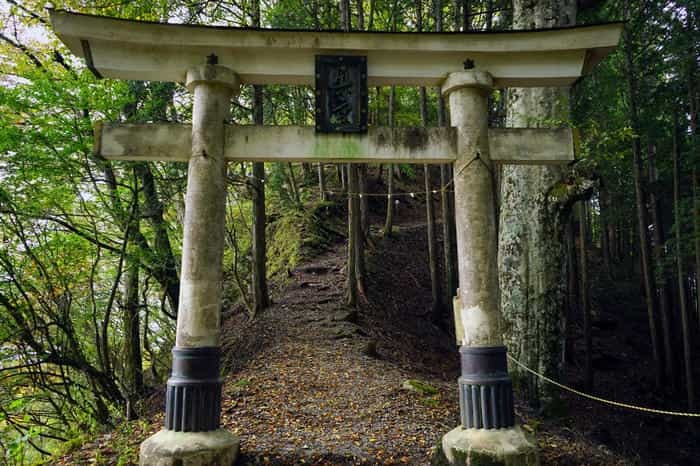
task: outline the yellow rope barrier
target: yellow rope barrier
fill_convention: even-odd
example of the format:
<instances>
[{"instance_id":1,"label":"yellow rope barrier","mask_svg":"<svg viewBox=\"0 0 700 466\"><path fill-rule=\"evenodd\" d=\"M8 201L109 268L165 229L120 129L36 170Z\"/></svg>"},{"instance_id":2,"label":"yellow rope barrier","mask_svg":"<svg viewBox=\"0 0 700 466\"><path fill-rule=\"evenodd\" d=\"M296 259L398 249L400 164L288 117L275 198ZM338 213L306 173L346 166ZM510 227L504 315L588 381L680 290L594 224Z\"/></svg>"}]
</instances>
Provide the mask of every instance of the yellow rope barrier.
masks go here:
<instances>
[{"instance_id":1,"label":"yellow rope barrier","mask_svg":"<svg viewBox=\"0 0 700 466\"><path fill-rule=\"evenodd\" d=\"M526 371L538 377L547 382L581 397L612 406L648 413L673 416L700 418L700 413L696 413L669 411L644 407L610 400L595 396L578 390L558 382L535 371L526 366L511 355L507 355L512 362Z\"/></svg>"}]
</instances>

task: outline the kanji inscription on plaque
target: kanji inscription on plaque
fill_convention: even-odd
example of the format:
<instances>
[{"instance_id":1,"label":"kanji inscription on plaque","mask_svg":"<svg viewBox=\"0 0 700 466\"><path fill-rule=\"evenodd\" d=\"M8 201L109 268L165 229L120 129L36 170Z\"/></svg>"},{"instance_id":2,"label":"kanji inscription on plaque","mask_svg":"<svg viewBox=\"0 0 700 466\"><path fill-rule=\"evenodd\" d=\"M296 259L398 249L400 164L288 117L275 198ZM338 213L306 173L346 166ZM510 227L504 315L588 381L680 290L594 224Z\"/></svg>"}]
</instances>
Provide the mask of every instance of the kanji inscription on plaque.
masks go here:
<instances>
[{"instance_id":1,"label":"kanji inscription on plaque","mask_svg":"<svg viewBox=\"0 0 700 466\"><path fill-rule=\"evenodd\" d=\"M363 133L367 131L367 113L368 101L367 78L367 60L365 56L343 56L317 55L315 71L316 95L316 132L331 133Z\"/></svg>"}]
</instances>

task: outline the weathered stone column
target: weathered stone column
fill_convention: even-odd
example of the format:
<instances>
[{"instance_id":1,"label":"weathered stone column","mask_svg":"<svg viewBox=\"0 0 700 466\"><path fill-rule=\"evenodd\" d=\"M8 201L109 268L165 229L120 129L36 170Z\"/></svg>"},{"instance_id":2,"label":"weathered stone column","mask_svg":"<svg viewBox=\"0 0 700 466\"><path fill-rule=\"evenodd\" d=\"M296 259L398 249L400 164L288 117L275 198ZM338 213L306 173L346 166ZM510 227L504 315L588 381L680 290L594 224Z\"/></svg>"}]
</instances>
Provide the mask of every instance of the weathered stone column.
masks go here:
<instances>
[{"instance_id":1,"label":"weathered stone column","mask_svg":"<svg viewBox=\"0 0 700 466\"><path fill-rule=\"evenodd\" d=\"M459 379L461 425L445 435L442 441L443 452L450 465L473 465L480 464L517 466L538 464L537 449L514 423L511 382L507 372L506 349L502 343L497 266L497 242L495 210L495 188L492 163L489 154L488 131L488 98L493 86L492 77L486 72L475 70L451 73L442 86L442 94L449 97L451 123L458 131L458 155L454 169L455 208L459 277L459 289L455 304L455 319L460 347L462 375Z\"/></svg>"},{"instance_id":2,"label":"weathered stone column","mask_svg":"<svg viewBox=\"0 0 700 466\"><path fill-rule=\"evenodd\" d=\"M236 459L239 443L238 438L220 428L221 388L222 382L219 372L219 344L226 189L226 163L224 159L225 130L224 125L229 116L231 98L239 89L239 77L228 68L211 64L187 70L187 87L193 94L192 155L189 161L184 227L180 295L172 374L167 383L165 429L148 439L141 445L140 466L231 466Z\"/></svg>"}]
</instances>

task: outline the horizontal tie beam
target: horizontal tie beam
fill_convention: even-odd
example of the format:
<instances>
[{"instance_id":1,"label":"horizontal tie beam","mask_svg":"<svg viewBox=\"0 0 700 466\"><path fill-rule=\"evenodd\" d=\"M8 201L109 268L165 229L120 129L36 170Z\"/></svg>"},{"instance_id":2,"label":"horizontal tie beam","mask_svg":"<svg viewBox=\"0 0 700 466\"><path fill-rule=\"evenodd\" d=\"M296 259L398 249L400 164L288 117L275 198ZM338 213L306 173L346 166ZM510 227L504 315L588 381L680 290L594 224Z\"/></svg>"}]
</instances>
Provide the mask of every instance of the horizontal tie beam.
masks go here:
<instances>
[{"instance_id":1,"label":"horizontal tie beam","mask_svg":"<svg viewBox=\"0 0 700 466\"><path fill-rule=\"evenodd\" d=\"M451 127L409 128L369 127L367 134L319 134L310 126L239 126L231 125L226 128L224 157L229 161L308 162L341 163L386 163L441 164L454 162L458 154L456 129ZM187 162L191 154L191 126L182 124L98 124L95 129L95 154L106 159L117 160ZM567 163L575 159L574 135L572 129L489 129L490 157L495 162L513 164L538 164Z\"/></svg>"}]
</instances>

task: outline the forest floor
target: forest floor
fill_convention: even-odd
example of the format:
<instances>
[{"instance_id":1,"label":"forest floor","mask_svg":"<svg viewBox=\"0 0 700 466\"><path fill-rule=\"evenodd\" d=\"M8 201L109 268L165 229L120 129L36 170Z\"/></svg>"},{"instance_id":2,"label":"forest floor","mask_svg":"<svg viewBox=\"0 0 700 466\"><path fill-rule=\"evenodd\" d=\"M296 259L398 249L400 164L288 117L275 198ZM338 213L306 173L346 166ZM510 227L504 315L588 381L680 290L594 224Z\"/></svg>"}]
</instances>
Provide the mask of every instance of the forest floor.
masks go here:
<instances>
[{"instance_id":1,"label":"forest floor","mask_svg":"<svg viewBox=\"0 0 700 466\"><path fill-rule=\"evenodd\" d=\"M251 321L241 308L226 311L223 325L224 378L222 423L241 438L240 464L293 465L409 464L427 465L442 435L458 424L457 378L459 373L458 356L453 336L430 322L430 296L425 225L415 220L397 226L393 237L380 240L375 230L374 245L369 253L366 298L355 310L344 305L344 247L342 243L290 272L287 281L273 290L273 305ZM564 393L556 413L540 414L519 400L515 410L525 429L537 437L544 465L700 465L700 448L694 439L692 422L617 410ZM646 325L642 303L629 304L631 291L617 287L598 294L595 333L596 394L621 401L660 407L663 397L655 395L649 375ZM162 389L145 404L147 422L137 421L89 442L52 464L132 464L123 451L135 458L139 442L162 426ZM563 381L580 388L583 374L578 364L570 364ZM409 379L426 383L423 390L415 391L402 388ZM581 354L577 343L575 354Z\"/></svg>"}]
</instances>

